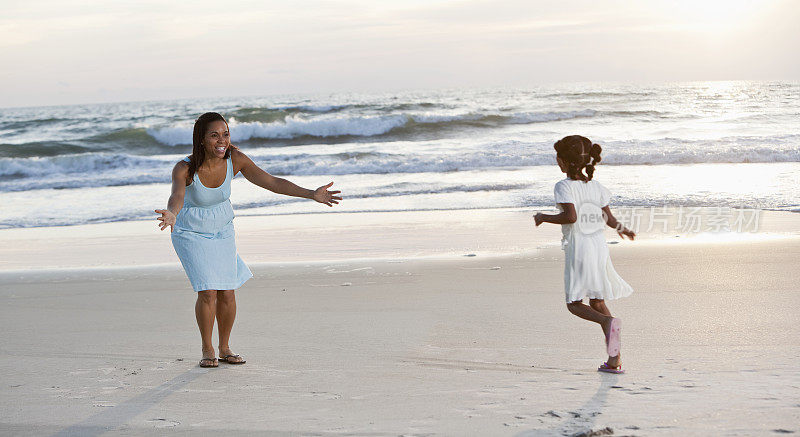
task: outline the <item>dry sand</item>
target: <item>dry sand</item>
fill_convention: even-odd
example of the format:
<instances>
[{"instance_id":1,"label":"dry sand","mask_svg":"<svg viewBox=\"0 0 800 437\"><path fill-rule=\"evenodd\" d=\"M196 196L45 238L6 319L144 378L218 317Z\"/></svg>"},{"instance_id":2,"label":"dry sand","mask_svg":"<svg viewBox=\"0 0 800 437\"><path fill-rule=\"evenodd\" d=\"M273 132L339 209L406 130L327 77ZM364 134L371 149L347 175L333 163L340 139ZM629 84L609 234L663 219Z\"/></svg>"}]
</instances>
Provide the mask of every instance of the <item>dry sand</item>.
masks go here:
<instances>
[{"instance_id":1,"label":"dry sand","mask_svg":"<svg viewBox=\"0 0 800 437\"><path fill-rule=\"evenodd\" d=\"M775 213L764 224L767 233L690 238L653 238L610 245L616 269L635 288L635 295L609 305L622 320L625 375L598 374L595 369L605 359L601 330L567 313L562 292L563 253L557 247L558 227L533 229L529 211L505 210L437 213L347 214L237 219L239 247L256 276L237 292L239 311L231 345L248 360L246 365L199 369L200 345L193 312L194 296L165 235L154 231L155 224L138 222L51 229L0 231L0 316L4 337L0 350L0 435L71 435L206 434L235 431L284 435L566 435L609 427L617 435L777 435L800 432L800 359L799 214Z\"/></svg>"}]
</instances>

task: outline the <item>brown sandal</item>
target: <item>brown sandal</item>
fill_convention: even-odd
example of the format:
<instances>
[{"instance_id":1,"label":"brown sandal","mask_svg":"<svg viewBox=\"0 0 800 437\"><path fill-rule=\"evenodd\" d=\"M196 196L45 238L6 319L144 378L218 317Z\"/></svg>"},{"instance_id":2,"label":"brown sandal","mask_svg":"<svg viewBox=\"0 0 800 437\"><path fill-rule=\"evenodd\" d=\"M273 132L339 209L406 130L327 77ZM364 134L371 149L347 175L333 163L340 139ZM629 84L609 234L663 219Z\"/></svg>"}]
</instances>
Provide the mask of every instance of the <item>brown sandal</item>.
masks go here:
<instances>
[{"instance_id":1,"label":"brown sandal","mask_svg":"<svg viewBox=\"0 0 800 437\"><path fill-rule=\"evenodd\" d=\"M207 368L214 367L218 367L218 362L216 358L204 358L200 360L199 365L200 367Z\"/></svg>"},{"instance_id":2,"label":"brown sandal","mask_svg":"<svg viewBox=\"0 0 800 437\"><path fill-rule=\"evenodd\" d=\"M236 354L231 354L223 356L222 356L218 359L222 362L224 362L230 364L245 364L246 362L240 355ZM235 361L231 361L232 358Z\"/></svg>"}]
</instances>

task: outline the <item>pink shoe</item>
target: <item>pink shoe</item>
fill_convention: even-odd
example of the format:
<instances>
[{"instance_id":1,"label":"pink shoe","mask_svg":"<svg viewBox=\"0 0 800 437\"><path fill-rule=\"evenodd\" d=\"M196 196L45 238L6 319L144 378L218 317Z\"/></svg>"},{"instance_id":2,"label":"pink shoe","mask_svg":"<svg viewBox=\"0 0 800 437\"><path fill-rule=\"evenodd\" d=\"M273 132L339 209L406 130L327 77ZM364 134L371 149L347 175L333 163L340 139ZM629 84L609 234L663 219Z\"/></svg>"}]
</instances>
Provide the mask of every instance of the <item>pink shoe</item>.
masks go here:
<instances>
[{"instance_id":1,"label":"pink shoe","mask_svg":"<svg viewBox=\"0 0 800 437\"><path fill-rule=\"evenodd\" d=\"M612 321L609 327L609 332L606 340L607 346L607 352L608 356L613 357L618 356L620 352L621 342L620 336L621 332L621 320L617 318L612 318Z\"/></svg>"},{"instance_id":2,"label":"pink shoe","mask_svg":"<svg viewBox=\"0 0 800 437\"><path fill-rule=\"evenodd\" d=\"M607 364L607 362L604 362L598 369L599 372L611 373L616 374L621 374L625 373L623 369L622 371L621 365L616 367L612 367Z\"/></svg>"}]
</instances>

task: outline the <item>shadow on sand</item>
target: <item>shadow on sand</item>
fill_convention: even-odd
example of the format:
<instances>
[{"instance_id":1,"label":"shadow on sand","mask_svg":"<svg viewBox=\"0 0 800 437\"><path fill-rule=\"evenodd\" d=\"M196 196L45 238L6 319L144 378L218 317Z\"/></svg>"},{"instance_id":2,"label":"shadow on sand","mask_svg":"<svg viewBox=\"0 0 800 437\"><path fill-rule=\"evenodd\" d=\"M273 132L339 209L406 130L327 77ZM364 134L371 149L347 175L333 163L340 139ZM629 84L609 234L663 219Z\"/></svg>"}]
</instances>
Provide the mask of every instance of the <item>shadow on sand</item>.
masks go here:
<instances>
[{"instance_id":1,"label":"shadow on sand","mask_svg":"<svg viewBox=\"0 0 800 437\"><path fill-rule=\"evenodd\" d=\"M596 422L596 417L601 414L605 406L609 390L618 383L619 376L615 374L610 374L598 373L600 380L600 384L595 394L580 406L570 411L560 412L550 411L544 415L554 419L563 418L561 421L546 428L528 430L519 433L514 437L529 437L547 435L579 435L584 432L589 433L593 430ZM599 433L597 435L603 435Z\"/></svg>"},{"instance_id":2,"label":"shadow on sand","mask_svg":"<svg viewBox=\"0 0 800 437\"><path fill-rule=\"evenodd\" d=\"M96 436L113 430L123 425L160 402L165 398L207 372L197 368L193 368L146 392L125 401L113 407L97 413L80 422L58 432L54 436L62 437L69 436Z\"/></svg>"}]
</instances>

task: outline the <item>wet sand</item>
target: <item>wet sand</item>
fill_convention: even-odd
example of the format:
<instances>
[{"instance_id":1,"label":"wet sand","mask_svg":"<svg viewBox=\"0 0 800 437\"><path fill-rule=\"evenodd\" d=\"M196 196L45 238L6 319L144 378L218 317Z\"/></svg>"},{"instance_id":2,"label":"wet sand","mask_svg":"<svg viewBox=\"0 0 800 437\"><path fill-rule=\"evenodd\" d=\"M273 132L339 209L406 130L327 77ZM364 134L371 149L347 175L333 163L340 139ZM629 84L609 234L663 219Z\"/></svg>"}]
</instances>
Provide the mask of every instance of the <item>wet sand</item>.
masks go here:
<instances>
[{"instance_id":1,"label":"wet sand","mask_svg":"<svg viewBox=\"0 0 800 437\"><path fill-rule=\"evenodd\" d=\"M601 329L566 312L562 287L563 252L557 247L558 227L519 232L531 215L526 211L466 211L435 217L428 213L311 216L291 219L237 218L239 247L256 276L236 293L239 309L231 347L247 359L247 365L199 369L200 345L193 312L194 296L165 235L151 230L155 224L137 222L68 228L54 239L52 229L0 231L0 318L5 337L0 349L2 434L58 435L207 434L239 431L280 435L566 435L609 427L618 435L775 435L800 431L800 326L796 310L800 304L797 267L800 253L796 214L777 214L763 234L709 238L649 238L610 245L616 270L636 289L633 296L608 305L623 321L623 375L598 374L595 369L605 359ZM340 237L331 241L323 237L333 231Z\"/></svg>"}]
</instances>

